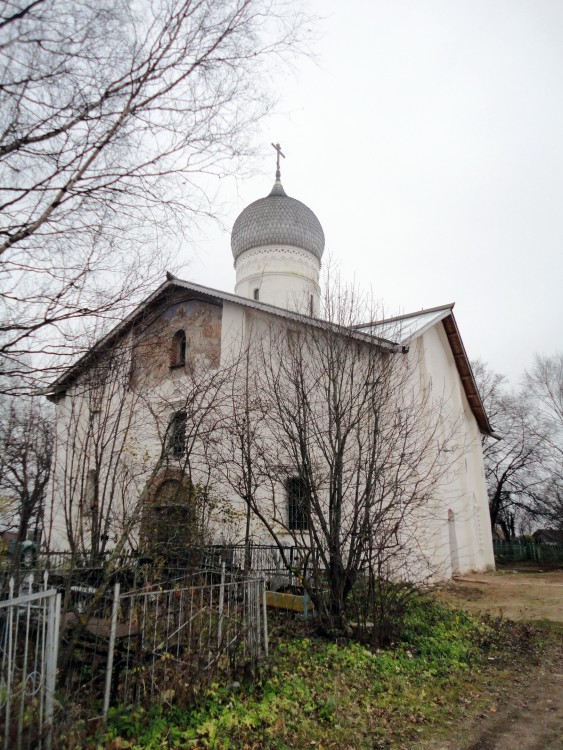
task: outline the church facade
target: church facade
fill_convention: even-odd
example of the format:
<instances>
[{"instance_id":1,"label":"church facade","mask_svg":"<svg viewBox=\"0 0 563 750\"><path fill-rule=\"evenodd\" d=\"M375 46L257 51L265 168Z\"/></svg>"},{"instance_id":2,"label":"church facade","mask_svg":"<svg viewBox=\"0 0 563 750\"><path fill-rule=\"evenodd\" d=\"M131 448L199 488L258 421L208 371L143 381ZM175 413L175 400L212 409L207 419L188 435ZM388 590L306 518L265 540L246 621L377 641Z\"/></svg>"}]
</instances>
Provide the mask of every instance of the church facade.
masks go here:
<instances>
[{"instance_id":1,"label":"church facade","mask_svg":"<svg viewBox=\"0 0 563 750\"><path fill-rule=\"evenodd\" d=\"M170 276L148 299L53 384L49 396L57 405L56 451L46 519L46 541L50 548L102 552L108 549L182 548L207 543L262 543L295 548L330 565L336 544L343 556L376 556L386 571L410 578L449 578L453 573L488 569L494 565L480 435L492 433L450 304L384 320L358 318L349 299L336 300L319 285L325 234L313 211L284 192L278 166L271 194L247 206L234 223L231 240L236 273L235 294L221 292Z\"/></svg>"}]
</instances>

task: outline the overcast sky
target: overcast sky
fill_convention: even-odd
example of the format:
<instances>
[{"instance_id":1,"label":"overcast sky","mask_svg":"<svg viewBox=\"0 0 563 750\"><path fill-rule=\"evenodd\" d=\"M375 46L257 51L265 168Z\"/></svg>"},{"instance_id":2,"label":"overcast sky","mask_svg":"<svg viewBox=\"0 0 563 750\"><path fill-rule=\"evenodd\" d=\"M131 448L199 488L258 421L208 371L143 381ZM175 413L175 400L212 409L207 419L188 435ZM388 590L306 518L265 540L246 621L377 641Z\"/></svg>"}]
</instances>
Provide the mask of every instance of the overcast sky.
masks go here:
<instances>
[{"instance_id":1,"label":"overcast sky","mask_svg":"<svg viewBox=\"0 0 563 750\"><path fill-rule=\"evenodd\" d=\"M456 316L469 357L483 359L517 383L536 351L549 354L562 349L563 283L563 0L313 0L312 10L325 17L316 49L319 61L297 60L295 72L281 80L278 110L263 126L264 157L256 163L256 176L242 181L226 180L222 188L226 233L213 224L205 228L196 258L183 275L197 282L230 291L235 287L229 233L236 216L248 203L270 192L275 170L275 154L269 142L279 140L287 158L282 163L282 181L288 194L306 203L317 215L325 231L326 248L345 276L371 288L391 315L454 301Z\"/></svg>"}]
</instances>

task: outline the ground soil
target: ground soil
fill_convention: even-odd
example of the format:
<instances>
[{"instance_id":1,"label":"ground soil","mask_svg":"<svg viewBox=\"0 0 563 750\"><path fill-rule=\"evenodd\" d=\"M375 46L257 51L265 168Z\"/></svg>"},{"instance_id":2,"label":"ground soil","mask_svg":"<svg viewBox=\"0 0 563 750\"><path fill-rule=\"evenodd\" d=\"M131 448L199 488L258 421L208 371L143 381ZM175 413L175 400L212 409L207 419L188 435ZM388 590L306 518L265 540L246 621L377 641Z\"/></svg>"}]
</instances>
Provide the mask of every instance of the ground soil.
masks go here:
<instances>
[{"instance_id":1,"label":"ground soil","mask_svg":"<svg viewBox=\"0 0 563 750\"><path fill-rule=\"evenodd\" d=\"M528 569L523 571L505 570L492 574L464 576L439 594L458 607L486 612L521 621L549 621L545 649L539 654L534 654L496 679L492 678L487 696L478 703L477 712L469 710L445 739L433 740L420 746L426 750L563 750L563 571L551 572L534 572Z\"/></svg>"},{"instance_id":2,"label":"ground soil","mask_svg":"<svg viewBox=\"0 0 563 750\"><path fill-rule=\"evenodd\" d=\"M474 574L456 578L454 583L441 591L439 595L453 605L474 611L480 611L495 615L501 615L509 619L530 621L547 620L555 622L563 622L563 570L549 571L537 571L527 568L521 570L506 568L490 574Z\"/></svg>"}]
</instances>

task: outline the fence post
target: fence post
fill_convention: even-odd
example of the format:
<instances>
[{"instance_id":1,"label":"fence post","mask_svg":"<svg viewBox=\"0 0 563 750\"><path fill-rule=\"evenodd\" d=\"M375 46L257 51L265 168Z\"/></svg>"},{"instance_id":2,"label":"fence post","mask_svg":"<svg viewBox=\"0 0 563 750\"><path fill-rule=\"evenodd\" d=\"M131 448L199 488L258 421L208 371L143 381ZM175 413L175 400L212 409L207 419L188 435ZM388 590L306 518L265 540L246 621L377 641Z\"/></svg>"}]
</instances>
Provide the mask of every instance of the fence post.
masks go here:
<instances>
[{"instance_id":1,"label":"fence post","mask_svg":"<svg viewBox=\"0 0 563 750\"><path fill-rule=\"evenodd\" d=\"M49 599L47 634L46 672L45 687L45 715L46 731L45 746L46 750L51 750L52 744L52 735L54 711L54 698L56 687L56 678L58 654L60 622L61 594L59 593Z\"/></svg>"},{"instance_id":2,"label":"fence post","mask_svg":"<svg viewBox=\"0 0 563 750\"><path fill-rule=\"evenodd\" d=\"M22 673L23 682L22 693L20 703L20 710L18 722L17 739L16 743L18 750L21 748L23 731L25 704L25 689L27 678L27 667L29 651L29 634L31 618L31 601L29 600L26 607L25 640L23 656ZM34 576L32 572L27 579L28 589L28 594L31 595L33 591Z\"/></svg>"},{"instance_id":3,"label":"fence post","mask_svg":"<svg viewBox=\"0 0 563 750\"><path fill-rule=\"evenodd\" d=\"M267 610L267 598L265 580L264 578L262 581L262 590L263 616L264 638L264 651L267 660L269 657L269 644L268 633Z\"/></svg>"},{"instance_id":4,"label":"fence post","mask_svg":"<svg viewBox=\"0 0 563 750\"><path fill-rule=\"evenodd\" d=\"M222 561L221 568L221 578L219 598L219 612L218 635L218 649L221 649L222 635L223 616L224 606L225 585L226 569L226 563Z\"/></svg>"},{"instance_id":5,"label":"fence post","mask_svg":"<svg viewBox=\"0 0 563 750\"><path fill-rule=\"evenodd\" d=\"M262 631L261 624L261 598L260 594L261 590L261 579L256 579L253 585L253 587L255 594L256 640L257 648L256 646L257 663L260 659Z\"/></svg>"},{"instance_id":6,"label":"fence post","mask_svg":"<svg viewBox=\"0 0 563 750\"><path fill-rule=\"evenodd\" d=\"M303 595L303 613L304 619L308 619L308 609L309 597L307 591L305 591Z\"/></svg>"},{"instance_id":7,"label":"fence post","mask_svg":"<svg viewBox=\"0 0 563 750\"><path fill-rule=\"evenodd\" d=\"M116 637L117 621L120 599L120 583L116 582L114 589L114 593L111 624L110 638L108 650L108 658L106 676L105 690L103 706L103 718L106 722L109 708L111 691L112 678L114 654Z\"/></svg>"},{"instance_id":8,"label":"fence post","mask_svg":"<svg viewBox=\"0 0 563 750\"><path fill-rule=\"evenodd\" d=\"M293 586L293 581L294 559L294 548L292 545L290 548L290 565L289 586Z\"/></svg>"},{"instance_id":9,"label":"fence post","mask_svg":"<svg viewBox=\"0 0 563 750\"><path fill-rule=\"evenodd\" d=\"M8 750L9 746L9 735L10 723L11 705L12 689L11 685L12 681L12 641L13 619L13 607L11 605L8 612L8 649L7 672L5 718L4 750ZM9 581L9 599L14 599L14 579L12 575Z\"/></svg>"}]
</instances>

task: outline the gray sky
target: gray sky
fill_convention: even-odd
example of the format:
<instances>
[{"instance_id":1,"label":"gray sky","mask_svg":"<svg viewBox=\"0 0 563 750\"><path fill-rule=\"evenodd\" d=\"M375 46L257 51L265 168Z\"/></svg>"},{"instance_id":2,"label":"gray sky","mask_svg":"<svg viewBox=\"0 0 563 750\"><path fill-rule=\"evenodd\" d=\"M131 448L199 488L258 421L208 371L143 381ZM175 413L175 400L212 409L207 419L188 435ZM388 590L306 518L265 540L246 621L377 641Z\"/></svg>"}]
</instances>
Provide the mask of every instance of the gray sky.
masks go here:
<instances>
[{"instance_id":1,"label":"gray sky","mask_svg":"<svg viewBox=\"0 0 563 750\"><path fill-rule=\"evenodd\" d=\"M250 202L269 193L273 181L276 159L270 141L279 141L287 157L282 164L282 181L288 194L305 202L317 215L325 231L327 253L338 263L344 276L372 289L390 315L456 301L455 314L470 358L480 357L517 383L536 351L549 354L562 349L563 292L563 1L557 0L313 0L311 7L326 19L321 23L321 39L315 46L319 61L296 59L295 70L281 81L278 111L263 126L264 157L256 163L256 176L245 180L226 179L221 188L227 233L210 224L198 244L199 252L183 275L204 284L231 291L235 286L229 233L236 216Z\"/></svg>"}]
</instances>

